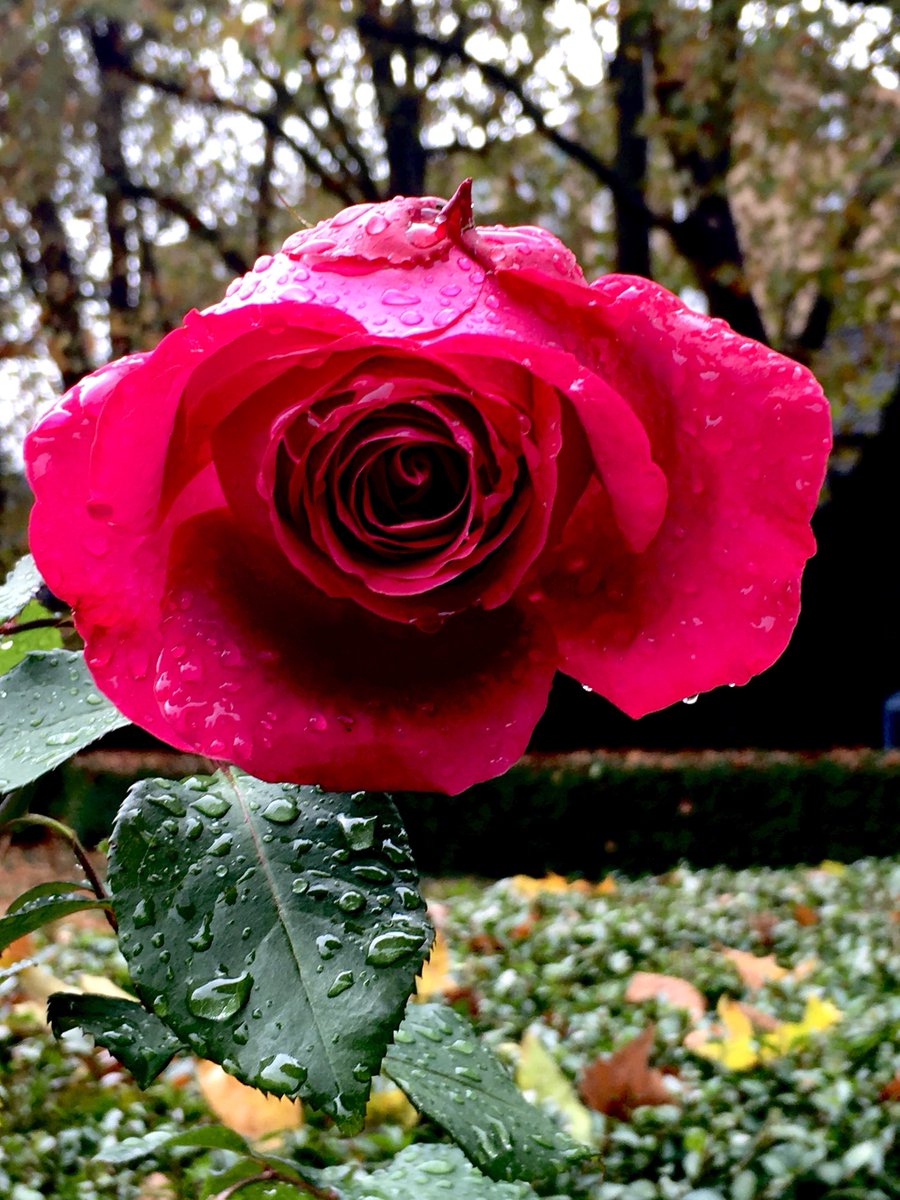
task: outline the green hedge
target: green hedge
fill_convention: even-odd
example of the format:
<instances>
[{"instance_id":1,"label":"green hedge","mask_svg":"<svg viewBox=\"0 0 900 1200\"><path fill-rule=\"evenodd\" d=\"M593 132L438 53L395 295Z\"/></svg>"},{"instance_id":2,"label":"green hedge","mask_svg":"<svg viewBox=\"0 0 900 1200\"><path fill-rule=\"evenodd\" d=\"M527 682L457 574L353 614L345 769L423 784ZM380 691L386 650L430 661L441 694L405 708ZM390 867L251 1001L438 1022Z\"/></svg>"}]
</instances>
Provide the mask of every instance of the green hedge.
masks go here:
<instances>
[{"instance_id":1,"label":"green hedge","mask_svg":"<svg viewBox=\"0 0 900 1200\"><path fill-rule=\"evenodd\" d=\"M593 753L527 758L505 775L457 797L405 794L398 797L422 871L429 874L471 873L495 878L518 872L542 874L548 870L598 877L612 867L628 872L664 871L682 859L694 865L782 865L897 853L900 848L900 753L842 751L818 756L752 752L683 754ZM34 806L70 819L90 843L104 837L128 785L137 777L155 774L178 776L209 769L204 761L175 755L98 752L79 757L37 793Z\"/></svg>"}]
</instances>

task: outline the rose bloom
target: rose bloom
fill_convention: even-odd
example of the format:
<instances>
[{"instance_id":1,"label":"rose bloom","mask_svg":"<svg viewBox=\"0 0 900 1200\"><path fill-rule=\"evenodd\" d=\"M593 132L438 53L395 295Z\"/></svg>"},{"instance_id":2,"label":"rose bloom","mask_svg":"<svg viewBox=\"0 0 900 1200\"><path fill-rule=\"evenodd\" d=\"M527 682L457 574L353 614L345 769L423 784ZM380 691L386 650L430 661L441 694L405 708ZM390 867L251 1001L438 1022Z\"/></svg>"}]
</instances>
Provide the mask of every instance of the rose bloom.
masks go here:
<instances>
[{"instance_id":1,"label":"rose bloom","mask_svg":"<svg viewBox=\"0 0 900 1200\"><path fill-rule=\"evenodd\" d=\"M636 717L719 685L745 682L780 655L797 620L802 566L815 547L810 529L830 442L829 414L820 387L804 367L685 307L673 294L642 278L607 275L588 286L570 251L541 228L475 227L466 183L451 200L408 198L351 208L288 241L229 287L222 303L188 317L154 349L102 367L69 391L26 439L26 463L36 500L31 522L31 550L51 590L70 603L96 685L133 721L174 746L232 762L265 780L318 782L332 789L434 789L452 793L501 772L525 750L558 668Z\"/></svg>"}]
</instances>

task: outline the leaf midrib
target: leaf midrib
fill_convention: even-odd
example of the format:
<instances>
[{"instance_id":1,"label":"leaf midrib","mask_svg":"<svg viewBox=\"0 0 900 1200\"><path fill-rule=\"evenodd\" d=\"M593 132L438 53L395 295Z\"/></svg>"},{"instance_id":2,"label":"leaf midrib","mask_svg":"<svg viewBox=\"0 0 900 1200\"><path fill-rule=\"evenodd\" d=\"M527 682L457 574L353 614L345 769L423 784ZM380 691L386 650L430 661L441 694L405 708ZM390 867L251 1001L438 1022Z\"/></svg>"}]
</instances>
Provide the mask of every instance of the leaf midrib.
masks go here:
<instances>
[{"instance_id":1,"label":"leaf midrib","mask_svg":"<svg viewBox=\"0 0 900 1200\"><path fill-rule=\"evenodd\" d=\"M243 796L237 782L230 773L223 772L223 776L232 788L237 798L241 813L268 883L277 915L289 946L306 1002L310 1012L315 1030L332 1075L334 1085L338 1092L342 1091L335 1062L331 1056L328 1039L324 1036L312 998L304 976L299 953L286 918L286 911L252 821L252 817L248 807L244 803Z\"/></svg>"}]
</instances>

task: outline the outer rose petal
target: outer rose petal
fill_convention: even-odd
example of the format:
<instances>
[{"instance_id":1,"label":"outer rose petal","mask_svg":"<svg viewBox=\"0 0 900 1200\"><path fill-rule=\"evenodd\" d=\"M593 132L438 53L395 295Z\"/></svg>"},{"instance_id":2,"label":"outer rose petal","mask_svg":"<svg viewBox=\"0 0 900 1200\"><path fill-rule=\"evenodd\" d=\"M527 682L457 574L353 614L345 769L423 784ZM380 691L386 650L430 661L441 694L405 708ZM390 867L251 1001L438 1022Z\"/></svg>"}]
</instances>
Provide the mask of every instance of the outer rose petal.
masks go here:
<instances>
[{"instance_id":1,"label":"outer rose petal","mask_svg":"<svg viewBox=\"0 0 900 1200\"><path fill-rule=\"evenodd\" d=\"M543 610L556 632L562 652L561 668L635 717L724 683L743 683L773 662L784 649L798 617L802 566L815 549L808 522L815 508L831 441L827 407L818 384L808 371L784 357L685 307L676 297L644 279L606 277L593 288L599 299L597 338L612 325L617 336L604 336L595 347L612 387L630 387L634 407L646 412L656 459L665 467L670 498L663 526L644 554L631 556L623 545L592 538L592 529L605 528L606 500L595 487L583 496L544 580Z\"/></svg>"},{"instance_id":2,"label":"outer rose petal","mask_svg":"<svg viewBox=\"0 0 900 1200\"><path fill-rule=\"evenodd\" d=\"M87 661L101 690L110 695L123 713L167 742L185 750L191 748L166 721L153 697L152 685L158 645L153 633L159 617L153 606L153 581L163 581L163 564L152 543L112 527L89 512L87 498L90 453L100 412L117 383L140 363L143 356L132 356L99 370L79 383L43 421L26 443L26 471L36 499L30 522L30 545L49 588L73 605L79 630L89 641ZM123 560L129 563L129 571L120 570Z\"/></svg>"},{"instance_id":3,"label":"outer rose petal","mask_svg":"<svg viewBox=\"0 0 900 1200\"><path fill-rule=\"evenodd\" d=\"M256 544L243 541L229 514L220 511L183 524L176 537L165 595L155 599L164 609L156 700L187 742L213 757L224 757L269 780L310 779L337 790L354 788L457 791L505 769L521 755L547 700L558 657L552 635L544 622L511 604L490 614L473 609L432 634L373 617L351 603L328 600Z\"/></svg>"}]
</instances>

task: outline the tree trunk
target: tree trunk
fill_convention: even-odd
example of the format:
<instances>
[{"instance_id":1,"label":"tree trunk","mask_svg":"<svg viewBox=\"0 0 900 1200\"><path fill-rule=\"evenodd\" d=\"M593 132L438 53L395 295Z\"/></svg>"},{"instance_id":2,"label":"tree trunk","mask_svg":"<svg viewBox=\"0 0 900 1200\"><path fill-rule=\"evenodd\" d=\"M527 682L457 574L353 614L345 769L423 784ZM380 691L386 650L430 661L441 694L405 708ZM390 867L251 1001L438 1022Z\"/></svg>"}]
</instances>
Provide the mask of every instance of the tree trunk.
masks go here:
<instances>
[{"instance_id":1,"label":"tree trunk","mask_svg":"<svg viewBox=\"0 0 900 1200\"><path fill-rule=\"evenodd\" d=\"M645 194L648 156L647 141L640 126L646 107L645 55L647 39L647 23L642 0L620 0L618 23L618 47L610 69L617 123L616 128L617 139L614 170L626 186L641 195ZM621 192L613 192L616 229L616 268L619 272L651 277L650 227L642 212L626 200Z\"/></svg>"},{"instance_id":2,"label":"tree trunk","mask_svg":"<svg viewBox=\"0 0 900 1200\"><path fill-rule=\"evenodd\" d=\"M379 0L365 0L365 20L359 23L360 37L369 57L386 146L389 171L388 195L424 195L427 158L421 137L422 96L415 82L416 52L414 43L415 21L415 8L412 0L402 0L390 28L403 51L394 49L390 40L380 37L371 30L382 21ZM392 63L392 54L402 52L406 76L401 84L395 81Z\"/></svg>"},{"instance_id":3,"label":"tree trunk","mask_svg":"<svg viewBox=\"0 0 900 1200\"><path fill-rule=\"evenodd\" d=\"M110 267L108 293L110 336L113 358L118 358L137 349L139 334L136 326L137 306L129 284L129 237L128 202L125 197L128 175L122 147L125 99L130 83L120 69L128 59L123 55L121 30L115 22L99 22L90 28L90 38L100 76L100 93L96 114L97 140L102 175L98 186L105 200L107 233L110 251Z\"/></svg>"}]
</instances>

